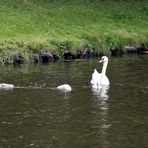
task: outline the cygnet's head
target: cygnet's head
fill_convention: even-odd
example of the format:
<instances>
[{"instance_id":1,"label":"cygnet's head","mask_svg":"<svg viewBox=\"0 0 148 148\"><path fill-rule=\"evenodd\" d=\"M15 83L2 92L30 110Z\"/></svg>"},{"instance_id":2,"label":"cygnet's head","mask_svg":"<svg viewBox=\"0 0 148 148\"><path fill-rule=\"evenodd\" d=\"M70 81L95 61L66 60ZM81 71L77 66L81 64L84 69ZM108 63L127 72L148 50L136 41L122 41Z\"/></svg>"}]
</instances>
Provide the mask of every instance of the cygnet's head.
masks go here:
<instances>
[{"instance_id":1,"label":"cygnet's head","mask_svg":"<svg viewBox=\"0 0 148 148\"><path fill-rule=\"evenodd\" d=\"M100 61L98 62L101 63L108 62L108 57L104 56L102 56Z\"/></svg>"}]
</instances>

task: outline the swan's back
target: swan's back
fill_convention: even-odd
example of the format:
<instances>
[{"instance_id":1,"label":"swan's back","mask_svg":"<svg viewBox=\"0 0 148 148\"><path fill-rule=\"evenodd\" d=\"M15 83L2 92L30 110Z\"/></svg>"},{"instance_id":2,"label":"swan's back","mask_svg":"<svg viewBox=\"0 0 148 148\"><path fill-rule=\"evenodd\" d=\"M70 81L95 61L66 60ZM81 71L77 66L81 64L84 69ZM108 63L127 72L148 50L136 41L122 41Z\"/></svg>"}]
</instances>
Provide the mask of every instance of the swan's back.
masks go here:
<instances>
[{"instance_id":1,"label":"swan's back","mask_svg":"<svg viewBox=\"0 0 148 148\"><path fill-rule=\"evenodd\" d=\"M67 84L65 84L58 86L57 89L65 92L71 92L72 90L71 86Z\"/></svg>"},{"instance_id":2,"label":"swan's back","mask_svg":"<svg viewBox=\"0 0 148 148\"><path fill-rule=\"evenodd\" d=\"M0 87L1 91L3 88L4 90L7 89L5 90L9 89L13 89L14 87L14 85L13 84L1 83L0 82Z\"/></svg>"},{"instance_id":3,"label":"swan's back","mask_svg":"<svg viewBox=\"0 0 148 148\"><path fill-rule=\"evenodd\" d=\"M101 85L104 86L110 85L109 79L108 79L106 75L102 77L102 81L101 78L101 73L98 73L98 72L95 68L94 71L92 74L92 78L90 82L93 87L96 88L100 87Z\"/></svg>"},{"instance_id":4,"label":"swan's back","mask_svg":"<svg viewBox=\"0 0 148 148\"><path fill-rule=\"evenodd\" d=\"M92 74L92 78L90 82L93 86L94 85L97 83L100 83L101 74L99 73L98 72L95 68L94 71Z\"/></svg>"}]
</instances>

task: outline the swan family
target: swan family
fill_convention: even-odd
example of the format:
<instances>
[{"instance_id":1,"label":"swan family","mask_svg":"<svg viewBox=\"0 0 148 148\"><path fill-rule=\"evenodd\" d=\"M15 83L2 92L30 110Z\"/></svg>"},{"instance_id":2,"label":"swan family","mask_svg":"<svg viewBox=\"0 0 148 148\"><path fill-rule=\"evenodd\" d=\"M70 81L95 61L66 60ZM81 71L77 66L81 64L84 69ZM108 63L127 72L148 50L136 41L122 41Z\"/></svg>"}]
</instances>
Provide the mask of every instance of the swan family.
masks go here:
<instances>
[{"instance_id":1,"label":"swan family","mask_svg":"<svg viewBox=\"0 0 148 148\"><path fill-rule=\"evenodd\" d=\"M108 87L110 84L110 82L107 76L106 77L106 72L108 64L108 57L104 56L102 56L101 61L100 59L99 63L103 63L102 71L103 72L99 73L98 72L95 68L94 71L92 74L92 78L90 82L92 86L92 89L96 91L96 90L100 91L101 90L102 92L102 89L106 89L104 90L108 89ZM71 92L72 90L71 86L67 84L65 84L58 86L57 89L65 92Z\"/></svg>"},{"instance_id":2,"label":"swan family","mask_svg":"<svg viewBox=\"0 0 148 148\"><path fill-rule=\"evenodd\" d=\"M92 86L93 89L99 89L103 87L104 86L109 86L110 84L108 77L107 78L106 73L108 62L108 58L106 56L102 56L101 61L100 59L99 63L103 63L102 71L103 72L99 73L98 72L95 68L94 71L92 74L92 78L90 82ZM57 86L56 89L64 92L70 92L72 91L72 87L68 84L64 84ZM1 83L0 85L0 89L8 90L9 89L13 89L14 87L14 85L13 84Z\"/></svg>"}]
</instances>

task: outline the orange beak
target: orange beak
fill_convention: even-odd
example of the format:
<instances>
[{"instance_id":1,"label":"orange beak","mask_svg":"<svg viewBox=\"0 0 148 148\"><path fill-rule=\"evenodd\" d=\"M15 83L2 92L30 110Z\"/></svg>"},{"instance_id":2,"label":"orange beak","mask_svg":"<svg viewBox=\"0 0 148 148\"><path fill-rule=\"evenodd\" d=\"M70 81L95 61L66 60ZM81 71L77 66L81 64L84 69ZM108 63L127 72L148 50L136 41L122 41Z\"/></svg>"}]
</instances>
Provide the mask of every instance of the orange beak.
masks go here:
<instances>
[{"instance_id":1,"label":"orange beak","mask_svg":"<svg viewBox=\"0 0 148 148\"><path fill-rule=\"evenodd\" d=\"M103 61L102 58L99 62L100 63L104 62Z\"/></svg>"}]
</instances>

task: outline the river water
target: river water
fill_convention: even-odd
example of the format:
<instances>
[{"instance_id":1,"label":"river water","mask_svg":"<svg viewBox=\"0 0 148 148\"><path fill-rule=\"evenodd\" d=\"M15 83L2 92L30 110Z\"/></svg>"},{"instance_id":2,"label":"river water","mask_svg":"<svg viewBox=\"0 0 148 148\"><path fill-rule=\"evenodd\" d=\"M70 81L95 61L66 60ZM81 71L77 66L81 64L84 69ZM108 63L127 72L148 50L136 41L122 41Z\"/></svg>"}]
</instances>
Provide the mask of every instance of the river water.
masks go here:
<instances>
[{"instance_id":1,"label":"river water","mask_svg":"<svg viewBox=\"0 0 148 148\"><path fill-rule=\"evenodd\" d=\"M14 90L0 90L0 148L80 148L144 148L148 147L148 55L143 56L130 56L109 58L109 63L107 71L107 75L111 84L109 90L98 92L92 90L89 83L91 79L91 74L95 67L100 73L102 65L98 63L97 59L80 61L74 61L69 63L59 62L46 65L22 65L18 67L9 66L5 67L1 66L0 75L0 82L11 83L15 85ZM56 90L56 86L66 83L71 85L73 90L69 93L64 93Z\"/></svg>"}]
</instances>

